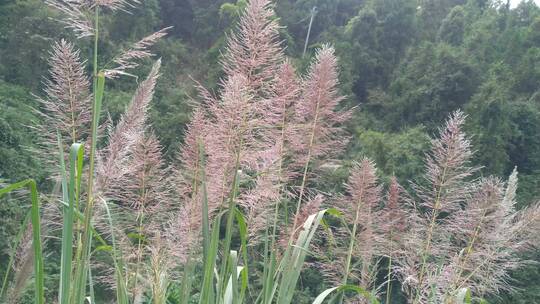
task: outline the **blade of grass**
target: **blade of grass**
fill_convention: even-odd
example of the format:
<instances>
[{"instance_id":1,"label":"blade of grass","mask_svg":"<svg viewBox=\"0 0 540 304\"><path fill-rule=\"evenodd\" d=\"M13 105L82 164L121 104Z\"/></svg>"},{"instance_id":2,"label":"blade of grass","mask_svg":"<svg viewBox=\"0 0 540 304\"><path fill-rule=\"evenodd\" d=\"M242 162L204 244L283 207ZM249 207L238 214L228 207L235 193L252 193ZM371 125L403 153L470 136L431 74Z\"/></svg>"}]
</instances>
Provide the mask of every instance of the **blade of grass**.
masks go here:
<instances>
[{"instance_id":1,"label":"blade of grass","mask_svg":"<svg viewBox=\"0 0 540 304\"><path fill-rule=\"evenodd\" d=\"M293 246L289 245L281 262L278 270L280 277L278 282L279 286L276 304L290 304L296 290L296 286L312 240L317 229L325 214L339 215L338 211L334 209L325 209L309 216L304 223L295 243ZM276 284L273 293L278 286ZM271 296L273 299L273 294Z\"/></svg>"},{"instance_id":2,"label":"blade of grass","mask_svg":"<svg viewBox=\"0 0 540 304\"><path fill-rule=\"evenodd\" d=\"M0 190L0 196L15 190L23 188L28 188L30 191L30 196L32 205L31 208L31 218L33 237L34 265L35 287L35 304L45 304L44 289L44 277L43 260L41 238L41 232L39 208L39 196L35 180L31 179L26 180L12 184Z\"/></svg>"},{"instance_id":3,"label":"blade of grass","mask_svg":"<svg viewBox=\"0 0 540 304\"><path fill-rule=\"evenodd\" d=\"M227 285L224 297L223 303L225 304L242 303L238 301L238 286L237 280L242 268L238 269L238 255L237 251L231 250L229 257L230 261L229 261L231 276Z\"/></svg>"},{"instance_id":4,"label":"blade of grass","mask_svg":"<svg viewBox=\"0 0 540 304\"><path fill-rule=\"evenodd\" d=\"M101 110L101 105L104 92L104 87L105 77L103 72L98 74L98 51L99 29L99 5L94 5L94 37L93 60L93 90L94 100L92 106L91 144L89 156L89 171L87 191L87 204L85 210L85 215L83 229L83 234L79 242L80 249L77 255L77 263L76 274L74 282L74 304L83 303L86 283L87 265L89 265L89 260L90 247L92 239L92 231L90 227L93 208L93 182L96 148L98 136L97 135Z\"/></svg>"},{"instance_id":5,"label":"blade of grass","mask_svg":"<svg viewBox=\"0 0 540 304\"><path fill-rule=\"evenodd\" d=\"M67 207L64 203L63 210L63 226L62 239L61 268L59 298L59 304L68 304L71 280L72 262L73 231L74 213L75 206L78 204L80 191L84 153L84 147L80 144L73 144L70 149L70 175L69 188L67 188L67 181L65 173L66 172L63 153L62 140L58 132L58 140L60 156L61 171L63 195L63 201L67 203Z\"/></svg>"},{"instance_id":6,"label":"blade of grass","mask_svg":"<svg viewBox=\"0 0 540 304\"><path fill-rule=\"evenodd\" d=\"M217 287L217 293L218 299L222 299L223 289L230 275L229 270L229 261L230 247L232 239L233 224L234 224L236 205L236 198L238 191L239 184L238 173L238 169L236 169L233 178L231 193L229 197L229 203L227 211L227 218L225 236L223 242L223 256L221 260L221 265L220 269L218 282ZM239 168L239 154L237 154L236 164L235 168Z\"/></svg>"},{"instance_id":7,"label":"blade of grass","mask_svg":"<svg viewBox=\"0 0 540 304\"><path fill-rule=\"evenodd\" d=\"M205 259L204 266L204 270L203 282L201 290L201 296L198 304L211 304L215 303L213 284L214 274L214 270L216 262L218 252L219 238L219 229L221 221L221 214L216 217L212 226L212 235L209 244L208 252L204 258ZM205 187L204 183L202 187Z\"/></svg>"},{"instance_id":8,"label":"blade of grass","mask_svg":"<svg viewBox=\"0 0 540 304\"><path fill-rule=\"evenodd\" d=\"M201 295L199 299L199 304L210 304L214 303L213 277L215 264L218 251L219 235L219 231L221 220L221 214L217 216L214 221L211 236L210 234L210 230L208 208L208 199L206 181L204 145L199 140L199 151L201 162L201 181L202 199L201 203L202 213L203 252L203 280L201 288Z\"/></svg>"},{"instance_id":9,"label":"blade of grass","mask_svg":"<svg viewBox=\"0 0 540 304\"><path fill-rule=\"evenodd\" d=\"M193 277L195 268L195 264L194 257L190 256L188 260L184 266L183 276L181 281L180 290L180 299L179 303L189 303L191 292L193 285L194 278Z\"/></svg>"},{"instance_id":10,"label":"blade of grass","mask_svg":"<svg viewBox=\"0 0 540 304\"><path fill-rule=\"evenodd\" d=\"M6 272L3 279L2 287L0 291L0 300L2 300L7 286L7 282L13 266L15 255L19 246L21 240L27 228L30 221L31 215L31 210L28 210L28 211L18 232L15 238L13 249L11 253L10 252L10 256L8 264L6 268Z\"/></svg>"},{"instance_id":11,"label":"blade of grass","mask_svg":"<svg viewBox=\"0 0 540 304\"><path fill-rule=\"evenodd\" d=\"M470 289L466 288L461 288L455 298L456 304L471 304L472 302L472 298Z\"/></svg>"},{"instance_id":12,"label":"blade of grass","mask_svg":"<svg viewBox=\"0 0 540 304\"><path fill-rule=\"evenodd\" d=\"M362 288L358 286L352 285L340 285L342 286L333 287L326 290L319 294L312 304L322 304L325 299L332 293L335 292L333 291L342 293L346 291L351 291L356 293L362 296L366 299L370 301L371 304L380 304L380 302L369 292Z\"/></svg>"},{"instance_id":13,"label":"blade of grass","mask_svg":"<svg viewBox=\"0 0 540 304\"><path fill-rule=\"evenodd\" d=\"M247 223L244 216L241 211L237 208L235 208L235 214L238 225L238 227L241 243L241 251L242 257L244 264L241 274L241 285L240 294L238 299L238 303L243 303L245 296L246 291L249 285L248 261L247 242L248 232L247 227Z\"/></svg>"},{"instance_id":14,"label":"blade of grass","mask_svg":"<svg viewBox=\"0 0 540 304\"><path fill-rule=\"evenodd\" d=\"M91 267L88 267L88 271L89 285L89 299L90 303L95 303L94 288L93 279L91 269Z\"/></svg>"}]
</instances>

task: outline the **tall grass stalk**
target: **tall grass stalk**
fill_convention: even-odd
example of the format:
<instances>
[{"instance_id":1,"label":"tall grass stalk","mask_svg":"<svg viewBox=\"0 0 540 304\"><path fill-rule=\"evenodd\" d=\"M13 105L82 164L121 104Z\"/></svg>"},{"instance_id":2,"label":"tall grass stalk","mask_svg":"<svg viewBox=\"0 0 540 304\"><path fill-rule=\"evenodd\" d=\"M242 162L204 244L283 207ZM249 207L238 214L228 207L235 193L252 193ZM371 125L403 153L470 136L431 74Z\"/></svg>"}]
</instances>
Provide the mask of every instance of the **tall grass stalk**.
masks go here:
<instances>
[{"instance_id":1,"label":"tall grass stalk","mask_svg":"<svg viewBox=\"0 0 540 304\"><path fill-rule=\"evenodd\" d=\"M95 158L98 135L98 131L102 100L104 92L104 87L105 77L103 73L98 73L98 52L99 30L99 5L95 5L94 12L94 28L93 71L93 93L94 99L92 107L91 142L91 146L89 156L89 163L87 191L86 190L87 202L84 214L84 221L82 238L80 241L81 249L77 256L76 273L74 284L74 303L83 303L86 289L86 276L88 272L87 267L90 267L89 262L89 253L91 249L92 234L92 230L90 229L93 212L94 198L93 190L94 176Z\"/></svg>"},{"instance_id":2,"label":"tall grass stalk","mask_svg":"<svg viewBox=\"0 0 540 304\"><path fill-rule=\"evenodd\" d=\"M70 163L69 187L67 181L61 136L58 132L58 139L61 170L61 181L63 197L63 207L62 205L63 221L62 240L59 297L59 304L68 304L70 296L71 284L72 260L73 254L72 250L73 246L73 228L75 209L79 202L82 177L84 150L83 145L75 143L71 146L69 159Z\"/></svg>"}]
</instances>

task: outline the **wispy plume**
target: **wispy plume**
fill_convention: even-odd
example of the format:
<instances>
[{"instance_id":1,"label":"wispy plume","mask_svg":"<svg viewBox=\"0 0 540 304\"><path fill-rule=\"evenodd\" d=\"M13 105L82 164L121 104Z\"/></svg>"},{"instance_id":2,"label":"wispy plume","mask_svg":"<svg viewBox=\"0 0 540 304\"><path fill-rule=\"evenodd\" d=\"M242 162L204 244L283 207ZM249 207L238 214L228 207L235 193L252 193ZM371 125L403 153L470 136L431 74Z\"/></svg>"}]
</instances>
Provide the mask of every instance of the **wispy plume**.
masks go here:
<instances>
[{"instance_id":1,"label":"wispy plume","mask_svg":"<svg viewBox=\"0 0 540 304\"><path fill-rule=\"evenodd\" d=\"M81 0L46 0L45 3L50 6L58 10L64 15L63 18L59 20L65 27L73 31L78 38L90 37L94 35L94 26L91 18L90 19L88 10L92 7L92 3L87 1Z\"/></svg>"},{"instance_id":2,"label":"wispy plume","mask_svg":"<svg viewBox=\"0 0 540 304\"><path fill-rule=\"evenodd\" d=\"M539 228L538 223L540 216L537 204L518 212L511 207L514 203L515 190L517 185L517 171L513 171L505 188L503 183L500 179L491 177L482 179L464 209L454 213L451 217L450 231L454 232L454 237L460 246L452 258L442 271L437 279L439 296L445 301L453 297L459 289L465 287L470 288L473 293L480 296L513 290L509 273L514 270L528 263L520 257L519 253L531 248L535 241L531 233Z\"/></svg>"},{"instance_id":3,"label":"wispy plume","mask_svg":"<svg viewBox=\"0 0 540 304\"><path fill-rule=\"evenodd\" d=\"M29 280L31 279L33 271L33 264L34 254L32 248L32 234L31 223L23 234L18 247L15 251L14 262L11 270L14 274L14 278L7 291L7 294L4 299L7 304L15 304L20 303L22 297L28 286Z\"/></svg>"},{"instance_id":4,"label":"wispy plume","mask_svg":"<svg viewBox=\"0 0 540 304\"><path fill-rule=\"evenodd\" d=\"M436 218L439 213L444 212L449 212L459 207L471 190L468 186L468 178L480 168L470 166L472 153L470 141L466 137L462 130L465 119L465 115L460 111L455 111L447 121L445 126L440 133L440 137L432 141L432 148L431 153L426 156L426 172L425 174L426 186L415 184L415 189L423 207L429 208L431 216Z\"/></svg>"},{"instance_id":5,"label":"wispy plume","mask_svg":"<svg viewBox=\"0 0 540 304\"><path fill-rule=\"evenodd\" d=\"M294 67L286 60L277 69L270 97L258 101L256 107L260 114L260 125L258 134L259 144L257 155L257 175L254 179L255 186L240 198L240 203L246 208L247 212L249 231L252 238L252 244L256 244L263 229L268 225L272 225L276 205L291 195L287 186L293 179L301 174L295 162L294 146L299 137L296 126L295 103L300 97L300 85Z\"/></svg>"},{"instance_id":6,"label":"wispy plume","mask_svg":"<svg viewBox=\"0 0 540 304\"><path fill-rule=\"evenodd\" d=\"M138 0L93 0L92 5L92 7L97 5L98 6L112 10L119 10L126 11L130 8L131 8L140 3L140 1Z\"/></svg>"},{"instance_id":7,"label":"wispy plume","mask_svg":"<svg viewBox=\"0 0 540 304\"><path fill-rule=\"evenodd\" d=\"M151 243L153 244L149 249L150 261L148 269L151 284L152 304L167 304L167 293L170 282L171 258L168 254L168 252L164 242L158 234Z\"/></svg>"},{"instance_id":8,"label":"wispy plume","mask_svg":"<svg viewBox=\"0 0 540 304\"><path fill-rule=\"evenodd\" d=\"M339 104L345 98L338 93L338 80L337 61L332 47L326 45L318 50L315 58L311 65L306 79L304 80L302 88L302 98L296 107L297 115L300 125L302 137L297 148L298 153L306 156L310 155L313 161L321 157L335 157L341 152L347 142L342 125L351 116L351 111L346 111L340 110ZM300 162L305 163L305 158Z\"/></svg>"},{"instance_id":9,"label":"wispy plume","mask_svg":"<svg viewBox=\"0 0 540 304\"><path fill-rule=\"evenodd\" d=\"M507 280L507 270L518 266L517 259L511 255L511 246L507 248L499 248L498 243L505 241L505 233L495 235L496 226L502 225L507 215L505 212L499 212L504 193L503 183L499 179L487 178L481 181L468 201L465 208L452 214L452 219L447 226L454 236L458 244L464 244L460 250L455 253L436 279L439 287L439 296L443 301L445 296L449 298L455 296L454 291L465 286L478 295L483 295L488 288L497 291L502 290ZM495 284L500 284L496 288ZM508 243L504 245L512 245Z\"/></svg>"},{"instance_id":10,"label":"wispy plume","mask_svg":"<svg viewBox=\"0 0 540 304\"><path fill-rule=\"evenodd\" d=\"M137 89L128 107L115 128L111 130L108 139L109 143L104 149L99 152L100 156L96 172L96 189L109 198L113 198L117 195L112 191L111 185L116 183L121 184L122 179L131 169L127 163L128 157L131 152L133 147L140 139L144 134L145 127L147 116L148 107L153 97L156 81L159 76L159 70L162 62L159 59L153 66L146 80L141 83Z\"/></svg>"},{"instance_id":11,"label":"wispy plume","mask_svg":"<svg viewBox=\"0 0 540 304\"><path fill-rule=\"evenodd\" d=\"M337 86L338 82L337 60L331 47L325 45L318 51L302 84L301 97L295 108L295 125L298 130L296 134L298 139L294 141L293 150L296 156L297 165L303 172L296 208L297 213L301 206L308 184L309 177L317 170L321 161L339 155L347 142L342 125L351 115L351 111L343 111L339 109L339 103L345 98L339 94Z\"/></svg>"},{"instance_id":12,"label":"wispy plume","mask_svg":"<svg viewBox=\"0 0 540 304\"><path fill-rule=\"evenodd\" d=\"M405 241L403 236L417 220L414 216L416 211L412 202L404 188L398 183L397 178L393 176L391 177L385 199L385 204L376 220L379 231L380 237L378 241L379 245L383 248L384 255L392 257L396 251L401 250L401 244Z\"/></svg>"},{"instance_id":13,"label":"wispy plume","mask_svg":"<svg viewBox=\"0 0 540 304\"><path fill-rule=\"evenodd\" d=\"M197 161L198 148L193 145L192 133L199 134L203 128L205 136L202 143L208 156L207 164L209 205L211 213L221 208L231 193L232 188L231 184L235 175L242 186L238 195L238 203L246 210L250 234L254 238L267 223L269 213L280 198L284 182L289 176L285 169L285 147L291 118L294 114L292 103L298 97L299 89L294 70L290 64L281 65L284 59L278 33L279 27L274 17L273 8L269 1L254 0L249 2L236 31L228 37L226 50L221 63L226 75L222 82L219 96L215 97L202 87L198 88L204 103L204 122L189 126L186 142L190 141L195 148L189 153L182 153L182 167L187 167L189 173ZM191 182L190 177L183 179Z\"/></svg>"},{"instance_id":14,"label":"wispy plume","mask_svg":"<svg viewBox=\"0 0 540 304\"><path fill-rule=\"evenodd\" d=\"M220 102L209 105L208 111L209 115L208 130L205 145L208 156L207 165L209 208L214 211L221 207L227 199L232 188L234 175L242 178L237 170L245 170L242 172L248 172L256 167L257 156L254 152L257 146L257 128L260 124L254 106L252 93L246 85L246 78L241 75L229 79L224 85Z\"/></svg>"},{"instance_id":15,"label":"wispy plume","mask_svg":"<svg viewBox=\"0 0 540 304\"><path fill-rule=\"evenodd\" d=\"M172 27L167 27L156 32L146 37L135 43L127 50L123 52L114 58L113 61L116 65L114 68L104 70L104 73L107 78L116 78L122 75L131 75L127 71L135 68L139 66L139 61L145 58L153 57L153 53L149 50L156 42L167 34L167 31Z\"/></svg>"},{"instance_id":16,"label":"wispy plume","mask_svg":"<svg viewBox=\"0 0 540 304\"><path fill-rule=\"evenodd\" d=\"M222 62L223 69L226 75L226 79L238 75L243 75L246 79L247 84L255 93L264 95L268 94L278 67L283 60L283 49L279 40L279 26L276 20L271 1L267 0L250 0L245 11L240 20L237 30L230 34L227 40L227 45Z\"/></svg>"},{"instance_id":17,"label":"wispy plume","mask_svg":"<svg viewBox=\"0 0 540 304\"><path fill-rule=\"evenodd\" d=\"M165 165L162 159L161 147L155 135L148 130L146 135L142 135L132 148L128 156L127 163L128 168L127 174L123 176L123 181L116 187L112 188L114 194L111 198L116 202L121 204L129 212L137 211L149 221L154 214L159 215L162 210L169 201L169 189L165 180L166 178Z\"/></svg>"},{"instance_id":18,"label":"wispy plume","mask_svg":"<svg viewBox=\"0 0 540 304\"><path fill-rule=\"evenodd\" d=\"M412 226L410 240L420 241L420 243L412 242L406 242L405 254L400 258L398 270L404 281L404 287L416 301L429 297L431 283L438 274L432 270L439 269L432 258L445 259L449 258L455 247L448 232L448 219L441 218L441 214L454 212L458 210L464 205L472 190L474 184L470 179L477 168L470 166L470 161L473 153L468 140L462 130L465 118L462 112L456 111L448 119L445 126L440 132L440 138L433 139L431 153L426 156L426 166L425 181L421 184L412 184L419 201L417 212L419 217L418 226Z\"/></svg>"},{"instance_id":19,"label":"wispy plume","mask_svg":"<svg viewBox=\"0 0 540 304\"><path fill-rule=\"evenodd\" d=\"M361 266L357 270L351 269L353 272L357 272L360 279L360 285L369 290L373 289L375 280L377 262L375 260L381 251L377 244L377 234L376 219L378 215L378 209L381 199L381 187L378 182L375 165L370 159L363 159L353 170L346 186L349 195L345 200L346 204L344 207L345 214L353 214L358 215L349 222L358 225L358 230L351 237L356 238L354 249L354 253L361 262Z\"/></svg>"},{"instance_id":20,"label":"wispy plume","mask_svg":"<svg viewBox=\"0 0 540 304\"><path fill-rule=\"evenodd\" d=\"M347 194L337 201L335 205L342 213L349 227L342 227L334 234L333 241L328 244L334 248L324 250L320 253L324 256L326 251L332 255L325 263L318 263L321 269L333 283L344 284L353 280L368 291L374 289L378 260L382 251L377 242L380 230L377 226L377 219L380 213L381 193L382 189L377 179L375 164L370 160L366 158L359 163L355 164L351 170L351 174L346 185Z\"/></svg>"},{"instance_id":21,"label":"wispy plume","mask_svg":"<svg viewBox=\"0 0 540 304\"><path fill-rule=\"evenodd\" d=\"M126 0L46 0L45 3L51 7L60 11L64 16L59 21L67 28L73 31L78 38L81 38L94 36L95 32L94 24L95 20L92 19L95 14L93 10L96 6L103 8L109 9L113 11L118 10L126 11L140 2L137 0L130 1Z\"/></svg>"},{"instance_id":22,"label":"wispy plume","mask_svg":"<svg viewBox=\"0 0 540 304\"><path fill-rule=\"evenodd\" d=\"M153 96L156 81L159 76L160 61L158 60L154 65L146 80L141 83L135 93L130 104L114 129L110 132L108 145L101 151L97 169L96 188L99 192L100 197L108 202L114 218L114 227L111 232L107 217L103 210L97 209L96 226L105 231L105 235L114 234L121 255L125 265L124 273L129 291L135 301L141 300L145 289L152 289L153 272L148 270L147 266L150 249L154 248L153 240L160 239L163 229L162 219L166 217L171 207L172 192L168 178L169 171L165 165L162 155L162 148L157 138L147 125L147 111Z\"/></svg>"},{"instance_id":23,"label":"wispy plume","mask_svg":"<svg viewBox=\"0 0 540 304\"><path fill-rule=\"evenodd\" d=\"M62 136L64 151L68 151L70 144L86 141L89 134L91 103L91 96L89 90L90 83L84 71L84 62L80 61L79 52L73 45L63 40L54 44L49 61L50 69L50 78L44 82L46 97L37 99L41 103L42 110L38 112L41 117L41 123L35 127L41 139L39 155L44 156L44 162L50 164L51 168L55 168L59 158L57 131Z\"/></svg>"},{"instance_id":24,"label":"wispy plume","mask_svg":"<svg viewBox=\"0 0 540 304\"><path fill-rule=\"evenodd\" d=\"M204 140L206 133L206 117L204 108L202 105L193 110L191 121L187 126L184 136L184 141L175 158L175 162L171 169L171 173L170 183L173 187L178 207L174 207L174 213L167 222L165 235L170 254L183 263L187 262L189 257L194 255L198 250L201 237L202 225L201 189L202 175L205 174L204 169L203 157L201 157L201 147L204 152Z\"/></svg>"},{"instance_id":25,"label":"wispy plume","mask_svg":"<svg viewBox=\"0 0 540 304\"><path fill-rule=\"evenodd\" d=\"M297 164L295 152L295 148L300 140L299 128L297 128L298 119L295 112L296 103L301 98L301 91L300 82L293 66L289 61L285 61L277 71L273 88L273 93L272 97L264 100L259 106L264 119L264 131L262 134L266 142L271 143L270 148L276 150L278 157L277 157L280 183L288 183L294 176L300 174L299 169L295 164Z\"/></svg>"}]
</instances>

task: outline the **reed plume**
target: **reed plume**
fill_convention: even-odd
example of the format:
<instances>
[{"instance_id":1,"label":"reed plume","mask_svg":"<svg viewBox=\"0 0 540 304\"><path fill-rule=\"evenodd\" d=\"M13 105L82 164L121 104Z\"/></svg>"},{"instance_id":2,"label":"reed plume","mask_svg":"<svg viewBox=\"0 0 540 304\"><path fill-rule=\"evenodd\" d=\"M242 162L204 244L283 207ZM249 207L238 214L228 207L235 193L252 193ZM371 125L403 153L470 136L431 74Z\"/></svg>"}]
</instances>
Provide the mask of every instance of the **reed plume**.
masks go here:
<instances>
[{"instance_id":1,"label":"reed plume","mask_svg":"<svg viewBox=\"0 0 540 304\"><path fill-rule=\"evenodd\" d=\"M380 239L377 219L380 213L381 193L382 189L377 179L375 164L365 157L361 162L354 165L347 183L345 187L347 192L345 196L337 201L335 205L343 214L346 225L351 227L342 227L335 232L333 241L328 244L334 248L322 251L333 253L328 262L318 263L326 277L336 284L348 284L352 279L361 287L367 290L376 290L375 281L377 270L378 260L382 252L376 240Z\"/></svg>"},{"instance_id":2,"label":"reed plume","mask_svg":"<svg viewBox=\"0 0 540 304\"><path fill-rule=\"evenodd\" d=\"M100 159L96 171L96 189L102 193L107 199L114 199L119 195L116 191L121 186L122 178L132 169L126 163L129 159L129 154L144 133L146 125L148 108L153 96L156 83L159 76L159 70L162 62L159 59L153 66L146 80L142 82L137 89L128 107L115 127L109 131L108 144L105 148L99 151Z\"/></svg>"},{"instance_id":3,"label":"reed plume","mask_svg":"<svg viewBox=\"0 0 540 304\"><path fill-rule=\"evenodd\" d=\"M467 287L476 295L496 294L502 291L511 291L509 272L529 263L520 258L519 254L536 244L531 232L539 228L537 222L540 217L537 206L533 205L518 212L514 209L515 201L515 191L517 187L517 170L513 171L505 187L501 179L490 177L482 179L465 207L451 216L451 231L455 234L455 239L461 247L444 267L440 275L438 284L441 301L449 302L461 288Z\"/></svg>"},{"instance_id":4,"label":"reed plume","mask_svg":"<svg viewBox=\"0 0 540 304\"><path fill-rule=\"evenodd\" d=\"M28 283L32 276L33 270L33 260L34 256L32 248L32 235L31 224L29 224L22 236L18 248L15 248L14 262L12 266L12 269L15 274L13 280L8 289L5 299L7 304L14 304L19 303L27 287Z\"/></svg>"},{"instance_id":5,"label":"reed plume","mask_svg":"<svg viewBox=\"0 0 540 304\"><path fill-rule=\"evenodd\" d=\"M297 201L296 213L299 212L306 189L311 167L317 168L318 162L324 159L336 156L341 152L347 141L343 134L342 124L350 117L351 111L341 111L338 104L344 99L339 93L337 88L338 82L337 60L331 47L325 45L318 51L309 69L307 77L302 84L302 96L296 106L296 123L299 137L294 147L298 162L302 169L303 173ZM297 225L296 221L293 226Z\"/></svg>"},{"instance_id":6,"label":"reed plume","mask_svg":"<svg viewBox=\"0 0 540 304\"><path fill-rule=\"evenodd\" d=\"M410 285L415 303L429 297L432 276L437 275L432 271L437 268L437 261L447 259L449 254L455 249L448 232L448 218L444 215L460 209L472 191L470 178L477 168L470 166L471 153L470 142L462 131L465 115L458 110L449 117L444 128L440 132L440 138L433 140L431 153L426 156L426 166L425 181L421 184L412 184L418 199L418 207L419 225L412 228L410 240L421 240L421 245L414 242L406 242L406 255L402 258L407 261L402 261L400 271L403 276L406 290ZM418 246L420 246L420 255L415 254L418 250Z\"/></svg>"},{"instance_id":7,"label":"reed plume","mask_svg":"<svg viewBox=\"0 0 540 304\"><path fill-rule=\"evenodd\" d=\"M45 3L49 6L60 11L64 16L59 21L67 28L73 31L76 36L80 39L81 38L94 36L96 31L94 22L96 21L90 18L94 15L94 11L96 7L107 9L114 11L119 10L126 11L140 2L137 0L75 0L46 0Z\"/></svg>"},{"instance_id":8,"label":"reed plume","mask_svg":"<svg viewBox=\"0 0 540 304\"><path fill-rule=\"evenodd\" d=\"M167 254L169 253L165 244L164 240L162 240L160 235L155 235L149 250L150 262L148 267L149 269L151 286L152 304L167 304L167 293L170 282L171 257Z\"/></svg>"},{"instance_id":9,"label":"reed plume","mask_svg":"<svg viewBox=\"0 0 540 304\"><path fill-rule=\"evenodd\" d=\"M104 70L104 73L107 78L116 78L122 75L131 75L127 71L135 68L139 66L139 63L137 61L147 58L152 57L153 53L150 51L150 47L154 45L156 42L167 34L167 31L172 27L167 27L156 32L148 36L133 44L129 49L124 51L118 55L112 60L116 65L114 68Z\"/></svg>"},{"instance_id":10,"label":"reed plume","mask_svg":"<svg viewBox=\"0 0 540 304\"><path fill-rule=\"evenodd\" d=\"M537 204L520 212L515 210L515 193L517 186L517 172L511 175L506 186L498 179L491 177L475 180L472 175L479 169L470 165L472 153L469 142L462 130L465 117L459 110L451 115L441 133L440 138L432 141L433 148L426 161L425 184L413 184L417 200L415 211L411 211L408 220L410 225L403 233L402 241L399 245L400 250L394 259L396 272L411 303L429 303L433 301L444 303L453 303L458 292L464 288L468 288L476 295L481 296L511 289L509 282L509 272L527 263L519 257L519 253L529 248L536 241L530 232L538 228L538 209Z\"/></svg>"},{"instance_id":11,"label":"reed plume","mask_svg":"<svg viewBox=\"0 0 540 304\"><path fill-rule=\"evenodd\" d=\"M114 129L110 131L108 145L101 151L96 174L96 188L102 198L109 202L114 213L116 227L108 233L114 233L126 266L125 271L129 291L136 302L140 301L146 287L141 286L152 281L147 278L146 266L149 250L155 235L160 234L163 229L161 220L170 208L171 190L167 178L168 171L162 158L162 149L157 138L147 125L147 112L154 93L156 81L159 76L160 60L154 64L147 78L138 87L130 104ZM110 231L106 215L95 217L105 222L97 225ZM103 213L103 209L97 211Z\"/></svg>"},{"instance_id":12,"label":"reed plume","mask_svg":"<svg viewBox=\"0 0 540 304\"><path fill-rule=\"evenodd\" d=\"M385 198L385 203L381 211L379 216L375 219L379 237L377 241L378 245L382 248L382 253L388 257L395 257L402 248L404 240L403 235L409 231L411 225L418 220L415 216L415 207L407 192L399 183L396 178L392 175Z\"/></svg>"},{"instance_id":13,"label":"reed plume","mask_svg":"<svg viewBox=\"0 0 540 304\"><path fill-rule=\"evenodd\" d=\"M94 35L95 31L93 22L88 16L88 12L91 8L91 3L86 1L76 0L67 0L63 1L59 0L46 0L45 3L51 7L57 9L64 15L63 18L59 20L65 27L73 31L78 38L90 37Z\"/></svg>"},{"instance_id":14,"label":"reed plume","mask_svg":"<svg viewBox=\"0 0 540 304\"><path fill-rule=\"evenodd\" d=\"M252 150L256 148L256 128L258 124L258 118L254 109L253 96L246 85L247 79L240 74L229 79L224 85L220 102L209 105L208 109L209 117L207 124L209 135L206 139L205 145L208 156L207 165L209 209L212 213L222 207L229 197L236 177L241 178L239 170L256 169L256 157Z\"/></svg>"},{"instance_id":15,"label":"reed plume","mask_svg":"<svg viewBox=\"0 0 540 304\"><path fill-rule=\"evenodd\" d=\"M279 39L279 26L276 20L271 1L267 0L250 0L243 14L240 19L237 30L231 33L227 39L227 46L221 63L227 79L236 75L243 75L246 79L246 83L250 89L254 91L257 96L263 97L270 93L274 78L281 62L283 61L283 48Z\"/></svg>"},{"instance_id":16,"label":"reed plume","mask_svg":"<svg viewBox=\"0 0 540 304\"><path fill-rule=\"evenodd\" d=\"M184 142L177 153L174 164L171 170L170 184L172 185L179 207L175 208L175 214L168 220L165 237L171 254L179 261L183 264L187 262L190 256L195 256L195 253L199 253L198 246L200 244L202 224L201 191L201 186L203 170L203 160L201 154L201 150L204 146L204 141L206 130L206 119L203 106L199 106L193 111L191 121L187 126L184 136Z\"/></svg>"},{"instance_id":17,"label":"reed plume","mask_svg":"<svg viewBox=\"0 0 540 304\"><path fill-rule=\"evenodd\" d=\"M49 168L53 168L57 171L59 157L58 138L58 132L62 139L62 145L63 151L68 151L70 146L74 143L87 141L89 134L89 130L91 106L91 95L89 91L90 82L84 70L84 63L80 58L79 51L70 43L62 40L54 44L49 61L50 69L50 78L44 82L45 88L45 98L38 98L42 108L38 113L42 119L35 128L41 139L40 146L37 152L44 162L50 165Z\"/></svg>"},{"instance_id":18,"label":"reed plume","mask_svg":"<svg viewBox=\"0 0 540 304\"><path fill-rule=\"evenodd\" d=\"M375 226L377 230L376 237L376 245L379 249L381 257L385 258L386 265L386 280L383 284L385 288L386 300L386 304L391 302L392 289L393 281L397 278L395 272L395 260L401 257L407 242L412 243L420 241L409 238L414 235L410 233L411 227L417 227L419 218L417 217L414 202L409 196L407 192L398 182L396 177L392 176L390 180L385 199L385 203L379 214L375 219Z\"/></svg>"}]
</instances>

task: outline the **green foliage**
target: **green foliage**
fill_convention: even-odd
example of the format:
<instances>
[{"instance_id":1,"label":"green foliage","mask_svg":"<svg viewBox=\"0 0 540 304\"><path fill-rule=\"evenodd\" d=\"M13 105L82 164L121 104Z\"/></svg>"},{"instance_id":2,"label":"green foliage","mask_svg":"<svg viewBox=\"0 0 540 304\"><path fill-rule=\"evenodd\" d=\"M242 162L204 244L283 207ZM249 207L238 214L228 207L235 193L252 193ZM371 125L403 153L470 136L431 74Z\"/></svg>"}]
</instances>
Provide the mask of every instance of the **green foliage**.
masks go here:
<instances>
[{"instance_id":1,"label":"green foliage","mask_svg":"<svg viewBox=\"0 0 540 304\"><path fill-rule=\"evenodd\" d=\"M408 180L413 180L421 174L424 166L423 159L423 153L429 148L429 136L422 127L415 127L399 133L386 133L368 130L359 130L354 141L355 145L350 150L350 157L355 160L360 160L366 156L375 161L378 168L384 177L397 176L405 186Z\"/></svg>"},{"instance_id":2,"label":"green foliage","mask_svg":"<svg viewBox=\"0 0 540 304\"><path fill-rule=\"evenodd\" d=\"M40 178L43 173L29 149L34 146L33 138L30 126L33 125L37 118L32 108L38 106L33 97L24 87L10 84L0 81L0 178L4 178L10 181L20 180L30 176Z\"/></svg>"},{"instance_id":3,"label":"green foliage","mask_svg":"<svg viewBox=\"0 0 540 304\"><path fill-rule=\"evenodd\" d=\"M390 86L390 93L393 99L387 106L387 121L392 122L395 128L406 125L422 123L432 131L444 120L448 113L462 107L473 95L478 82L475 69L460 50L446 44L435 44L427 42L408 55L410 60L402 65L396 74L395 79Z\"/></svg>"},{"instance_id":4,"label":"green foliage","mask_svg":"<svg viewBox=\"0 0 540 304\"><path fill-rule=\"evenodd\" d=\"M443 20L438 33L438 39L452 45L459 45L462 43L464 31L465 21L465 12L463 6L455 6L450 12L447 17Z\"/></svg>"}]
</instances>

